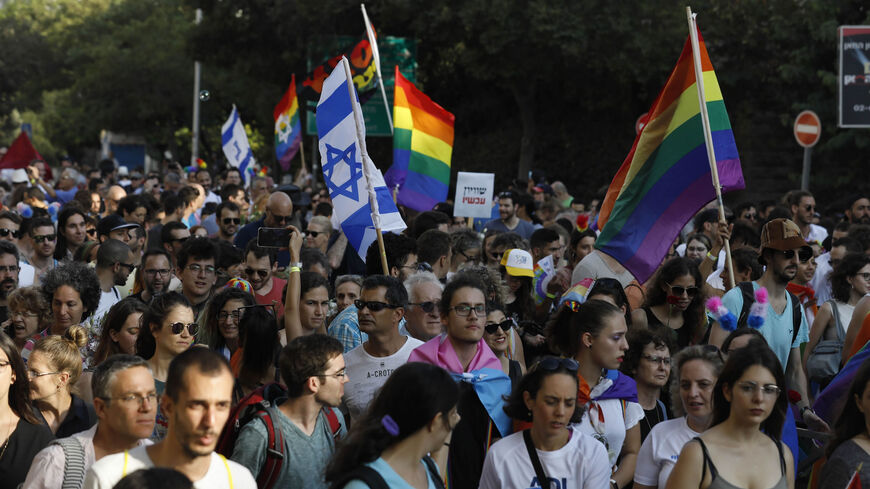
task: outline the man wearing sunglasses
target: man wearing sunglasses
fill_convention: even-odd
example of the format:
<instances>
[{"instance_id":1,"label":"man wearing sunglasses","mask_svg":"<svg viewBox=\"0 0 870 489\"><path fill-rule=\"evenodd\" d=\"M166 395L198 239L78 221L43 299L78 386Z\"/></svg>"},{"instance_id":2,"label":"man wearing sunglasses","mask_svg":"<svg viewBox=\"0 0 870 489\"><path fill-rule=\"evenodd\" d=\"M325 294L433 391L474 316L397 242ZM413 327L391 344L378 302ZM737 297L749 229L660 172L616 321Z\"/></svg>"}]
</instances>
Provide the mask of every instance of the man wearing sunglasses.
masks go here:
<instances>
[{"instance_id":1,"label":"man wearing sunglasses","mask_svg":"<svg viewBox=\"0 0 870 489\"><path fill-rule=\"evenodd\" d=\"M264 248L257 246L256 240L251 240L245 250L244 273L254 292L254 296L257 303L263 305L275 305L275 310L277 317L282 317L284 313L284 304L282 294L285 285L288 281L274 276L277 267L276 256L273 248Z\"/></svg>"},{"instance_id":2,"label":"man wearing sunglasses","mask_svg":"<svg viewBox=\"0 0 870 489\"><path fill-rule=\"evenodd\" d=\"M409 301L405 314L407 331L412 337L425 342L441 334L443 330L439 309L443 286L435 275L430 272L419 272L412 275L405 280L404 285L408 293Z\"/></svg>"},{"instance_id":3,"label":"man wearing sunglasses","mask_svg":"<svg viewBox=\"0 0 870 489\"><path fill-rule=\"evenodd\" d=\"M44 274L49 270L57 266L58 260L54 258L57 242L57 235L52 221L48 218L35 218L32 222L28 234L32 244L32 252L29 261L36 271L36 280L39 281Z\"/></svg>"},{"instance_id":4,"label":"man wearing sunglasses","mask_svg":"<svg viewBox=\"0 0 870 489\"><path fill-rule=\"evenodd\" d=\"M258 230L262 227L273 228L285 228L290 225L294 225L297 229L301 229L293 212L293 204L289 195L281 191L275 191L268 198L264 217L258 220L251 222L240 229L236 235L234 242L235 246L241 249L245 249L248 243L252 240L256 240L258 234ZM281 250L277 256L278 267L286 267L290 261L290 256L288 250Z\"/></svg>"},{"instance_id":5,"label":"man wearing sunglasses","mask_svg":"<svg viewBox=\"0 0 870 489\"><path fill-rule=\"evenodd\" d=\"M803 190L796 190L789 193L789 203L793 221L798 227L806 242L820 245L827 238L828 234L826 229L813 223L816 212L816 202L813 196L809 191Z\"/></svg>"},{"instance_id":6,"label":"man wearing sunglasses","mask_svg":"<svg viewBox=\"0 0 870 489\"><path fill-rule=\"evenodd\" d=\"M14 244L15 248L20 249L20 245L19 238L21 237L20 228L22 220L17 213L9 211L2 211L0 214L0 240ZM26 287L35 284L35 268L27 263L23 260L19 260L20 254L16 252L16 262L20 261L16 279L16 287Z\"/></svg>"},{"instance_id":7,"label":"man wearing sunglasses","mask_svg":"<svg viewBox=\"0 0 870 489\"><path fill-rule=\"evenodd\" d=\"M808 341L808 324L798 298L786 290L787 285L796 275L799 262L813 259L812 250L804 239L797 224L787 219L779 218L767 223L762 230L760 264L767 266L761 278L750 283L754 291L763 286L768 292L768 303L765 321L759 330L784 367L789 388L799 393L801 398L796 404L804 421L811 430L828 431L830 427L810 409L807 384L799 345ZM723 296L723 305L741 318L740 323L745 323L746 296L741 287L735 287ZM729 333L714 322L710 336L710 344L720 346Z\"/></svg>"},{"instance_id":8,"label":"man wearing sunglasses","mask_svg":"<svg viewBox=\"0 0 870 489\"><path fill-rule=\"evenodd\" d=\"M92 324L100 325L104 316L112 306L121 300L121 296L118 286L124 285L133 269L134 256L128 245L115 239L110 239L99 245L95 270L100 284L101 292L100 302L96 311L92 317Z\"/></svg>"},{"instance_id":9,"label":"man wearing sunglasses","mask_svg":"<svg viewBox=\"0 0 870 489\"><path fill-rule=\"evenodd\" d=\"M215 213L218 230L214 237L232 243L241 223L240 210L237 205L230 201L226 201L220 203L217 207Z\"/></svg>"},{"instance_id":10,"label":"man wearing sunglasses","mask_svg":"<svg viewBox=\"0 0 870 489\"><path fill-rule=\"evenodd\" d=\"M360 299L355 301L360 330L368 335L368 339L345 355L349 380L345 386L344 401L348 408L351 418L358 419L365 412L376 393L395 369L406 363L411 352L424 342L402 335L398 328L407 306L408 296L404 286L395 278L382 275L373 275L364 280Z\"/></svg>"}]
</instances>

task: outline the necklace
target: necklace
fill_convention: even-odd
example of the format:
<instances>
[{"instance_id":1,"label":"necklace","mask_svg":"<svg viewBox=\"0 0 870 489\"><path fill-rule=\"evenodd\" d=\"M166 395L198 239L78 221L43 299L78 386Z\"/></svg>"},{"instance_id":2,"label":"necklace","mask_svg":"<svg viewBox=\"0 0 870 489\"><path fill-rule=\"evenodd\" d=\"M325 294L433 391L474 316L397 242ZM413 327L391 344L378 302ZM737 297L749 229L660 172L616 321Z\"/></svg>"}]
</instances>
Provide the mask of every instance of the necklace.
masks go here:
<instances>
[{"instance_id":1,"label":"necklace","mask_svg":"<svg viewBox=\"0 0 870 489\"><path fill-rule=\"evenodd\" d=\"M0 448L0 460L3 457L8 447L12 432L14 428L10 428L8 431L7 436L3 444L2 443L2 448Z\"/></svg>"},{"instance_id":2,"label":"necklace","mask_svg":"<svg viewBox=\"0 0 870 489\"><path fill-rule=\"evenodd\" d=\"M653 409L653 413L655 413L655 422L651 423L646 415L642 418L648 428L647 433L651 432L652 427L662 421L659 411L660 407L657 402Z\"/></svg>"}]
</instances>

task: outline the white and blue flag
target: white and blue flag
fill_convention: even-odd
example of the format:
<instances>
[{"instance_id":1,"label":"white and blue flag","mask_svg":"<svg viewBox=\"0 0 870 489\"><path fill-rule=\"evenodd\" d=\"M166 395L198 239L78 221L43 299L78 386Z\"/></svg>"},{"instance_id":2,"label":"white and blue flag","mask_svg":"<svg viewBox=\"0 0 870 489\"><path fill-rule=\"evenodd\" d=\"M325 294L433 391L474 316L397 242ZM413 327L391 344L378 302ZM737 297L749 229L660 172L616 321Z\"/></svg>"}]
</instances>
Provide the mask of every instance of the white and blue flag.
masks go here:
<instances>
[{"instance_id":1,"label":"white and blue flag","mask_svg":"<svg viewBox=\"0 0 870 489\"><path fill-rule=\"evenodd\" d=\"M244 126L240 119L239 114L235 105L233 105L232 113L222 127L222 145L223 151L230 165L239 169L244 179L245 186L247 186L252 173L255 162L245 131Z\"/></svg>"},{"instance_id":2,"label":"white and blue flag","mask_svg":"<svg viewBox=\"0 0 870 489\"><path fill-rule=\"evenodd\" d=\"M329 190L333 206L333 218L338 221L349 242L364 261L370 245L377 239L376 224L384 231L400 232L407 227L399 213L384 180L383 176L367 155L365 147L365 128L357 94L349 74L349 66L345 57L324 82L316 112L316 121L324 180ZM372 199L375 206L369 204Z\"/></svg>"}]
</instances>

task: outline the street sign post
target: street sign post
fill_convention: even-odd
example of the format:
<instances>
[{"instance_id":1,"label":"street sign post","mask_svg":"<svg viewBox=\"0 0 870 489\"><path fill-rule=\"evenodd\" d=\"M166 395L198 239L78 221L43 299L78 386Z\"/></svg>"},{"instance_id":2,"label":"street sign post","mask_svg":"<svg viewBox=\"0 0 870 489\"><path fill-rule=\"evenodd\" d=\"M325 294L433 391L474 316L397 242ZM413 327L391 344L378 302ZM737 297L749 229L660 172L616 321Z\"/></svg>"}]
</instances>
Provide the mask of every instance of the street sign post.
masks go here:
<instances>
[{"instance_id":1,"label":"street sign post","mask_svg":"<svg viewBox=\"0 0 870 489\"><path fill-rule=\"evenodd\" d=\"M797 141L804 149L803 167L802 171L801 190L808 190L811 164L811 148L817 144L821 135L821 123L817 114L810 110L805 110L796 117L794 125L794 135Z\"/></svg>"}]
</instances>

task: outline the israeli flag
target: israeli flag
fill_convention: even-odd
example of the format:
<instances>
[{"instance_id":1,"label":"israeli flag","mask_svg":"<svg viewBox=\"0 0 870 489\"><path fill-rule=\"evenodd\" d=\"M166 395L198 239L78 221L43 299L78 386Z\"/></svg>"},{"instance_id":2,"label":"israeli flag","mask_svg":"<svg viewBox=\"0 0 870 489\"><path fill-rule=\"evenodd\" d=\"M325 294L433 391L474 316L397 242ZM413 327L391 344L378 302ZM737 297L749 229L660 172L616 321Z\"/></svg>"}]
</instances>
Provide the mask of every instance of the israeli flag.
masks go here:
<instances>
[{"instance_id":1,"label":"israeli flag","mask_svg":"<svg viewBox=\"0 0 870 489\"><path fill-rule=\"evenodd\" d=\"M316 113L316 121L324 180L329 190L333 206L333 219L337 220L349 243L353 246L364 261L369 247L377 238L376 223L384 231L400 232L407 227L399 213L384 180L383 176L368 156L365 147L365 127L357 93L353 85L347 60L343 57L341 63L324 82Z\"/></svg>"},{"instance_id":2,"label":"israeli flag","mask_svg":"<svg viewBox=\"0 0 870 489\"><path fill-rule=\"evenodd\" d=\"M239 114L234 104L232 111L228 119L222 126L222 145L223 151L230 165L239 169L244 179L245 186L247 186L252 173L255 162L245 131L243 124L240 119Z\"/></svg>"}]
</instances>

